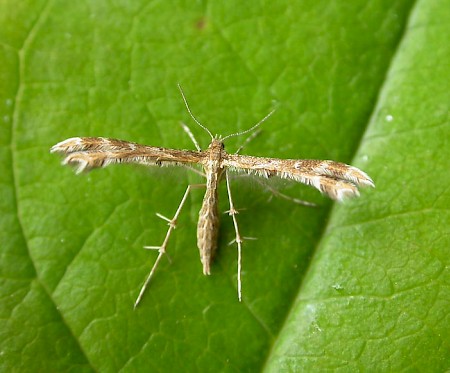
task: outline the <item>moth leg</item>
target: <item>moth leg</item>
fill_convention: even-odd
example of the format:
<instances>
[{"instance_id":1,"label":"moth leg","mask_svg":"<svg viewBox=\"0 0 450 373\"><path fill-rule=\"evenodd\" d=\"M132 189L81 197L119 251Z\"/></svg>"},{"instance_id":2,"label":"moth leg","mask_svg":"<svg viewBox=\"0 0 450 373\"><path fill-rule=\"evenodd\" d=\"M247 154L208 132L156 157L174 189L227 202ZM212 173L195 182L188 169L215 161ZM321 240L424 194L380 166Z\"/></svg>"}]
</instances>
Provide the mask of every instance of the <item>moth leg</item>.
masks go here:
<instances>
[{"instance_id":1,"label":"moth leg","mask_svg":"<svg viewBox=\"0 0 450 373\"><path fill-rule=\"evenodd\" d=\"M205 178L206 178L206 174L201 171L189 165L184 165L185 168Z\"/></svg>"},{"instance_id":2,"label":"moth leg","mask_svg":"<svg viewBox=\"0 0 450 373\"><path fill-rule=\"evenodd\" d=\"M256 182L258 184L266 191L272 195L269 198L269 202L273 196L274 197L281 198L300 205L311 207L317 207L317 204L307 201L292 197L283 193L279 191L275 188L266 183L262 182L259 178L253 177L252 178L252 174L245 173L234 176L235 178L240 177L244 178L245 177L250 177L252 182Z\"/></svg>"},{"instance_id":3,"label":"moth leg","mask_svg":"<svg viewBox=\"0 0 450 373\"><path fill-rule=\"evenodd\" d=\"M244 140L244 141L235 152L234 154L239 154L241 150L243 150L248 144L249 143L262 132L260 131L262 130L258 129L254 132Z\"/></svg>"},{"instance_id":4,"label":"moth leg","mask_svg":"<svg viewBox=\"0 0 450 373\"><path fill-rule=\"evenodd\" d=\"M236 215L239 212L235 208L232 198L229 177L228 172L225 171L226 182L230 208L228 211L228 213L232 218L235 231L235 238L234 243L235 241L237 245L238 257L237 277L238 297L239 301L242 301L242 283L241 279L242 263L242 244L243 240L240 234L237 222Z\"/></svg>"},{"instance_id":5,"label":"moth leg","mask_svg":"<svg viewBox=\"0 0 450 373\"><path fill-rule=\"evenodd\" d=\"M156 215L162 219L167 221L169 227L166 234L165 238L163 242L160 246L144 246L144 248L149 249L155 249L159 251L158 256L144 283L141 288L140 292L134 304L134 308L136 308L140 302L147 287L157 267L163 256L166 252L167 245L172 232L176 227L177 220L189 194L192 189L200 188L206 186L203 184L193 184L188 186L178 207L174 215L171 219L167 218L162 215L158 213Z\"/></svg>"},{"instance_id":6,"label":"moth leg","mask_svg":"<svg viewBox=\"0 0 450 373\"><path fill-rule=\"evenodd\" d=\"M303 205L304 206L315 207L318 206L314 203L289 196L283 193L282 193L275 188L269 185L262 182L257 178L253 178L252 181L255 181L270 193L274 196L280 198L290 201L297 204Z\"/></svg>"},{"instance_id":7,"label":"moth leg","mask_svg":"<svg viewBox=\"0 0 450 373\"><path fill-rule=\"evenodd\" d=\"M180 122L180 124L182 128L186 133L189 137L198 151L201 151L201 146L200 148L199 144L194 135L188 126L182 122Z\"/></svg>"}]
</instances>

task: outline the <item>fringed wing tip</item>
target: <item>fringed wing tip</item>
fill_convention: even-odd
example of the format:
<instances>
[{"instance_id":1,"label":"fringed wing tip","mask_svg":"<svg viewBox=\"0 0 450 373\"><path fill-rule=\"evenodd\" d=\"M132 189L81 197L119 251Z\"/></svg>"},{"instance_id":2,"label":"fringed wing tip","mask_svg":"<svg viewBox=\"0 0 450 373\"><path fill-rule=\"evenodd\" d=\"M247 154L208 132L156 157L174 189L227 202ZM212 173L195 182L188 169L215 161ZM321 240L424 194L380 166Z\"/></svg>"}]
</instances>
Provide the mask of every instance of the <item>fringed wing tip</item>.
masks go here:
<instances>
[{"instance_id":1,"label":"fringed wing tip","mask_svg":"<svg viewBox=\"0 0 450 373\"><path fill-rule=\"evenodd\" d=\"M357 181L357 185L359 185L363 187L371 187L375 188L375 185L372 179L364 172L360 170L355 168L359 173L359 176Z\"/></svg>"},{"instance_id":2,"label":"fringed wing tip","mask_svg":"<svg viewBox=\"0 0 450 373\"><path fill-rule=\"evenodd\" d=\"M339 202L343 202L348 199L353 198L359 197L360 195L359 191L356 187L354 188L345 188L337 190L335 195L329 195L331 198Z\"/></svg>"},{"instance_id":3,"label":"fringed wing tip","mask_svg":"<svg viewBox=\"0 0 450 373\"><path fill-rule=\"evenodd\" d=\"M82 138L78 137L72 137L74 138L69 138L56 144L50 148L50 153L66 154L65 158L63 159L61 163L63 166L68 165L73 167L76 174L79 174L86 171L88 171L93 167L90 167L90 161L82 152L78 152L82 146Z\"/></svg>"},{"instance_id":4,"label":"fringed wing tip","mask_svg":"<svg viewBox=\"0 0 450 373\"><path fill-rule=\"evenodd\" d=\"M58 143L54 145L50 148L50 153L55 153L62 152L60 145L62 143Z\"/></svg>"},{"instance_id":5,"label":"fringed wing tip","mask_svg":"<svg viewBox=\"0 0 450 373\"><path fill-rule=\"evenodd\" d=\"M72 137L74 138L69 138L56 144L50 148L50 153L70 153L79 150L82 142L82 139L79 137Z\"/></svg>"},{"instance_id":6,"label":"fringed wing tip","mask_svg":"<svg viewBox=\"0 0 450 373\"><path fill-rule=\"evenodd\" d=\"M67 155L69 156L65 157L61 163L63 166L67 165L72 166L74 170L77 175L89 170L88 166L89 162L88 161L84 159L79 157L75 157L72 155Z\"/></svg>"},{"instance_id":7,"label":"fringed wing tip","mask_svg":"<svg viewBox=\"0 0 450 373\"><path fill-rule=\"evenodd\" d=\"M347 178L339 181L335 184L327 187L325 185L324 188L319 188L319 190L327 195L332 199L341 202L345 201L346 199L360 197L359 187L371 187L375 188L375 185L373 181L367 174L360 170L356 169L359 175L353 178Z\"/></svg>"},{"instance_id":8,"label":"fringed wing tip","mask_svg":"<svg viewBox=\"0 0 450 373\"><path fill-rule=\"evenodd\" d=\"M361 187L370 187L375 188L375 186L374 182L370 179L367 179L369 180L364 181L361 183Z\"/></svg>"}]
</instances>

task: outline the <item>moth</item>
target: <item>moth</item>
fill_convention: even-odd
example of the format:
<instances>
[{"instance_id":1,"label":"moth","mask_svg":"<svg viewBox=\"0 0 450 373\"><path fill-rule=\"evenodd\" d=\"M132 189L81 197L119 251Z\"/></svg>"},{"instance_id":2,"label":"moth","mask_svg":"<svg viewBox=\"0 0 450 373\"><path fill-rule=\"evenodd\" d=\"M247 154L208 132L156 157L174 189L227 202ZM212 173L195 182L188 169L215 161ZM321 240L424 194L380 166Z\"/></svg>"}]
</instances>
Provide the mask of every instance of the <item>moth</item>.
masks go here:
<instances>
[{"instance_id":1,"label":"moth","mask_svg":"<svg viewBox=\"0 0 450 373\"><path fill-rule=\"evenodd\" d=\"M284 159L248 156L238 154L242 146L233 154L225 152L224 141L228 138L253 131L272 115L273 110L255 125L246 131L230 134L224 137L214 135L193 116L180 84L179 89L187 110L194 122L209 134L211 141L207 149L203 151L187 126L182 125L198 150L182 150L143 145L137 143L102 137L73 137L58 143L51 148L51 153L59 153L65 155L62 165L72 165L76 167L76 173L84 172L118 163L130 163L148 166L202 166L206 183L188 186L173 217L169 218L157 213L157 216L167 221L169 227L164 240L160 246L145 246L145 248L158 250L158 256L145 281L135 302L135 307L139 304L148 285L161 259L166 252L168 242L172 232L175 228L181 210L191 190L195 188L206 187L197 226L197 242L204 275L210 275L211 264L218 246L219 219L218 202L218 186L222 179L226 181L229 205L228 213L233 221L238 256L237 265L237 284L238 300L242 301L242 283L241 278L243 238L240 233L236 217L237 212L232 199L229 173L234 172L252 174L265 178L275 177L293 180L313 187L334 200L342 201L346 198L359 196L359 187L375 186L372 180L366 173L355 167L343 163L327 160L293 159ZM276 195L284 195L275 191Z\"/></svg>"}]
</instances>

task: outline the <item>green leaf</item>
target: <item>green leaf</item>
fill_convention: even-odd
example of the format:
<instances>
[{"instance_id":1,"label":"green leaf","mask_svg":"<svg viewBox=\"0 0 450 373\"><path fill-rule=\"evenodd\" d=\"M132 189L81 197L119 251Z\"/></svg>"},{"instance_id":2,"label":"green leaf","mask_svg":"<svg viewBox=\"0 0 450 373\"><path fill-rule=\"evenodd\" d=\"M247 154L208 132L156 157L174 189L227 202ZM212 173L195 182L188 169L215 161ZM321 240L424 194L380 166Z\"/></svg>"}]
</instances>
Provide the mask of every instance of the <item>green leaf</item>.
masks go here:
<instances>
[{"instance_id":1,"label":"green leaf","mask_svg":"<svg viewBox=\"0 0 450 373\"><path fill-rule=\"evenodd\" d=\"M376 0L369 2L244 2L210 3L101 1L83 2L4 1L0 5L0 185L1 371L324 371L444 371L449 369L449 195L449 44L450 10L443 0L413 1ZM263 133L246 147L243 153L275 157L331 159L351 163L369 173L378 188L362 191L360 198L336 206L303 185L288 189L289 194L318 203L319 208L308 208L275 198L244 180L233 180L232 187L241 234L259 239L243 243L243 303L238 303L236 291L236 248L226 244L234 238L233 224L225 213L221 225L220 250L209 277L203 276L196 246L196 222L203 191L191 193L169 246L170 261L163 259L140 306L133 311L133 302L158 253L141 249L144 245L160 245L168 226L154 214L173 215L187 185L202 179L188 170L155 170L119 165L78 177L48 151L53 144L72 136L107 136L158 146L192 149L193 145L179 126L180 120L188 124L204 148L210 137L191 121L175 84L182 84L195 116L214 133L225 135L249 128L276 106L278 111L263 125ZM226 143L230 153L244 141L240 136ZM222 185L220 208L227 211L226 191Z\"/></svg>"}]
</instances>

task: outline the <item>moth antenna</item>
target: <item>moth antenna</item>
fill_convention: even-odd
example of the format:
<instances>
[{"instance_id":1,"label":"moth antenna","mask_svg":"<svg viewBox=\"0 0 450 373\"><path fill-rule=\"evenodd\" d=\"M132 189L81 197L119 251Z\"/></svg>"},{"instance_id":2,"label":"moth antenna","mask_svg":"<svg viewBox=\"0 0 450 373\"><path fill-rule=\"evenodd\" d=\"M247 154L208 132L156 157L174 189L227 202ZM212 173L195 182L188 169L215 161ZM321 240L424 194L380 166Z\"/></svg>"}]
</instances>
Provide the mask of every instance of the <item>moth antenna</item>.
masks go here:
<instances>
[{"instance_id":1,"label":"moth antenna","mask_svg":"<svg viewBox=\"0 0 450 373\"><path fill-rule=\"evenodd\" d=\"M245 134L252 131L257 128L271 116L276 110L276 108L273 108L269 113L256 124L250 128L246 130L239 132L230 134L222 138L222 141L228 138Z\"/></svg>"},{"instance_id":2,"label":"moth antenna","mask_svg":"<svg viewBox=\"0 0 450 373\"><path fill-rule=\"evenodd\" d=\"M192 113L190 109L189 105L182 89L181 85L178 82L178 87L180 91L182 97L188 112L193 120L210 135L211 139L214 139L214 137L210 131L205 126L200 123Z\"/></svg>"},{"instance_id":3,"label":"moth antenna","mask_svg":"<svg viewBox=\"0 0 450 373\"><path fill-rule=\"evenodd\" d=\"M239 154L241 150L257 136L263 131L260 129L258 129L249 136L246 139L235 152L234 154Z\"/></svg>"}]
</instances>

